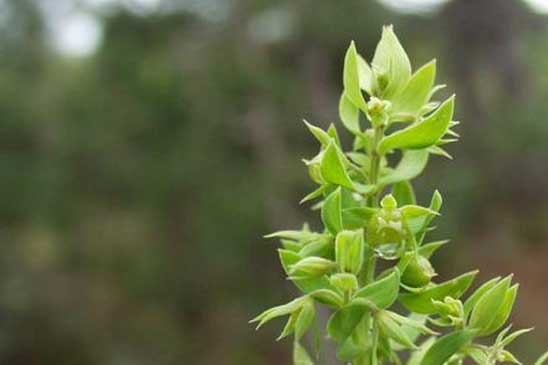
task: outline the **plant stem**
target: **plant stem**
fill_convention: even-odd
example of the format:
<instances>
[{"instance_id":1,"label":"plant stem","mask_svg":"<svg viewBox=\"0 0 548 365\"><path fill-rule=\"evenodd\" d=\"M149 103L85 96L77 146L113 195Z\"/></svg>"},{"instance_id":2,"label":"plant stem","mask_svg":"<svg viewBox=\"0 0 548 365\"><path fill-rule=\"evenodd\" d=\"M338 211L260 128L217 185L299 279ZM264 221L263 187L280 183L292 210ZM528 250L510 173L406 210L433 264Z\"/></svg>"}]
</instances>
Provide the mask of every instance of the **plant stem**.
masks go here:
<instances>
[{"instance_id":1,"label":"plant stem","mask_svg":"<svg viewBox=\"0 0 548 365\"><path fill-rule=\"evenodd\" d=\"M372 340L371 345L371 352L370 357L366 356L358 359L351 364L355 365L360 365L365 364L374 365L378 364L376 352L377 351L378 331L376 324L372 323L374 320L370 312L367 312L362 320L366 338L371 336ZM373 143L370 150L371 160L370 171L369 175L371 184L376 185L378 181L382 156L378 152L378 145L384 134L384 125L378 125L374 129ZM368 260L364 269L364 286L374 281L376 265L376 258L373 252ZM367 205L370 207L378 207L379 203L379 192L377 189L367 198Z\"/></svg>"}]
</instances>

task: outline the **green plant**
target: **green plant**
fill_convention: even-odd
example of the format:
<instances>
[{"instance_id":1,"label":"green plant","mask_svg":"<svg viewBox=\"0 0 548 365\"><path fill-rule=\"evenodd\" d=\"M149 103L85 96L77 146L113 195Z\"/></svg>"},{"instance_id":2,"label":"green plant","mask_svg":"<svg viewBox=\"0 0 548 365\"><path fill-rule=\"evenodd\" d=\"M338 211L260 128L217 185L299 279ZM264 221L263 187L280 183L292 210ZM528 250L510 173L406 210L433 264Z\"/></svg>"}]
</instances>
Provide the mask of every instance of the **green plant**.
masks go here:
<instances>
[{"instance_id":1,"label":"green plant","mask_svg":"<svg viewBox=\"0 0 548 365\"><path fill-rule=\"evenodd\" d=\"M479 364L490 365L500 362L520 363L505 347L528 329L511 332L509 325L499 333L493 345L487 346L477 343L478 339L493 334L502 328L510 315L518 289L511 276L488 280L464 300L463 296L478 272L472 271L445 282L433 282L436 273L428 259L448 241L427 242L426 238L432 221L438 216L443 201L440 193L435 191L428 207L417 205L411 181L423 171L431 154L451 157L441 146L456 141L459 135L450 129L459 123L453 121L454 95L440 103L432 100L433 94L444 86L435 84L436 62L429 62L412 74L409 60L391 27L385 27L370 66L357 52L354 43L350 44L344 60L343 91L339 106L341 122L354 137L352 151L344 153L335 125L331 125L326 131L304 122L321 146L320 151L313 159L305 160L311 179L320 186L304 198L303 203L317 198L324 230L313 233L306 224L300 231L280 231L267 236L281 239L280 259L287 276L304 294L289 303L269 309L253 320L259 327L274 318L289 316L280 338L294 335L294 364L313 364L312 358L301 344L301 339L314 323L317 303L333 309L327 325L327 334L337 345L337 358L355 365L400 364L400 355L405 354L409 365L462 364L467 357ZM409 314L398 314L393 307L397 301ZM378 260L384 261L382 271L375 269Z\"/></svg>"}]
</instances>

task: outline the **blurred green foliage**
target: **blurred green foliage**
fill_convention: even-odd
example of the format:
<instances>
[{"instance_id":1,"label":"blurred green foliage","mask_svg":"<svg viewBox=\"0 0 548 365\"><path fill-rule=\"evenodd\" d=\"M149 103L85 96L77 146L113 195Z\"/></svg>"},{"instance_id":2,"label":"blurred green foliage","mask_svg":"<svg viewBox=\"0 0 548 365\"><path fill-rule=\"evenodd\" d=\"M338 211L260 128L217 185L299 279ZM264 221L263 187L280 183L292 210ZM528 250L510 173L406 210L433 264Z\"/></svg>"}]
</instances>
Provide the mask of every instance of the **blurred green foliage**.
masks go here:
<instances>
[{"instance_id":1,"label":"blurred green foliage","mask_svg":"<svg viewBox=\"0 0 548 365\"><path fill-rule=\"evenodd\" d=\"M99 50L87 59L65 59L54 53L47 40L43 16L34 0L4 0L0 37L0 319L0 362L8 364L285 364L287 346L270 344L277 327L256 335L245 322L267 302L282 302L291 286L281 283L278 265L260 234L293 225L312 215L295 204L310 188L305 167L291 156L310 156L316 146L299 119L305 118L324 127L336 117L343 53L350 39L371 51L383 24L394 23L411 56L421 64L440 54L440 78L458 86L462 143L449 149L457 161L448 165L439 159L420 181L419 199L429 196L433 186L447 186L444 233L457 238L442 260L446 275L483 264L485 277L514 271L522 287L515 323L536 327L538 341L515 351L526 360L534 359L548 339L547 291L548 226L547 115L548 77L547 19L528 10L522 3L502 0L453 0L436 15L399 15L370 0L336 2L232 0L226 17L210 19L186 10L139 14L122 7L103 15L104 35ZM469 245L478 256L465 260L459 255L461 245ZM495 246L498 257L486 255Z\"/></svg>"}]
</instances>

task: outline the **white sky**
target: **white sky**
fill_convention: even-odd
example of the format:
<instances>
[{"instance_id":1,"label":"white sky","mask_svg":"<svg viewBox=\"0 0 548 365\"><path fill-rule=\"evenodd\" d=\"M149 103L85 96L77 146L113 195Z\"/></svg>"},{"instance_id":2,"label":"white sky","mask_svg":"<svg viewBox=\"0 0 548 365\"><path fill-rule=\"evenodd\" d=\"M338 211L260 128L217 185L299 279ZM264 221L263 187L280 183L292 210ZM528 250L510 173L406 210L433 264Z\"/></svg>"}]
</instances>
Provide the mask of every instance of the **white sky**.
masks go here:
<instances>
[{"instance_id":1,"label":"white sky","mask_svg":"<svg viewBox=\"0 0 548 365\"><path fill-rule=\"evenodd\" d=\"M100 22L91 14L87 11L86 7L96 8L120 3L128 6L140 12L154 11L159 5L162 0L81 0L77 1L71 0L43 0L43 9L46 14L53 44L60 54L70 57L80 57L93 54L101 40L102 30ZM434 11L449 0L377 0L391 9L404 13L422 13ZM209 13L217 7L222 7L228 0L219 1L207 0L191 0L187 5L191 8L207 5ZM525 0L532 9L540 13L548 14L548 0ZM76 2L81 6L75 6Z\"/></svg>"}]
</instances>

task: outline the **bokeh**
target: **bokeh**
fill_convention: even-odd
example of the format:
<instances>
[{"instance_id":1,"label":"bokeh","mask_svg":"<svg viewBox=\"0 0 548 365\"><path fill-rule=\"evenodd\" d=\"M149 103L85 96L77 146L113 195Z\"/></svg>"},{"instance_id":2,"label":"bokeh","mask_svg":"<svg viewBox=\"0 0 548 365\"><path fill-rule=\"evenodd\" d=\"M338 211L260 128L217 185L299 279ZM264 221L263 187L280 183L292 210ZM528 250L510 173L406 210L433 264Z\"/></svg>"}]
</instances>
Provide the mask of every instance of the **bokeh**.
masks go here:
<instances>
[{"instance_id":1,"label":"bokeh","mask_svg":"<svg viewBox=\"0 0 548 365\"><path fill-rule=\"evenodd\" d=\"M512 321L516 327L536 327L535 331L515 342L512 349L529 365L548 345L548 3L543 0L414 0L276 1L254 0L1 0L0 15L0 363L13 365L290 364L290 343L273 341L282 324L278 322L256 333L247 321L262 309L289 300L294 290L281 274L274 243L260 237L280 228L298 228L304 219L317 228L317 215L297 203L313 186L300 159L312 156L318 147L301 122L302 117L322 127L338 122L337 109L344 51L353 38L364 56L371 57L383 24L393 24L415 67L437 57L440 81L456 92L461 141L448 147L454 161L436 157L416 184L420 201L425 202L436 187L444 194L443 216L433 236L453 240L434 260L443 278L480 266L480 280L513 272L521 287Z\"/></svg>"}]
</instances>

